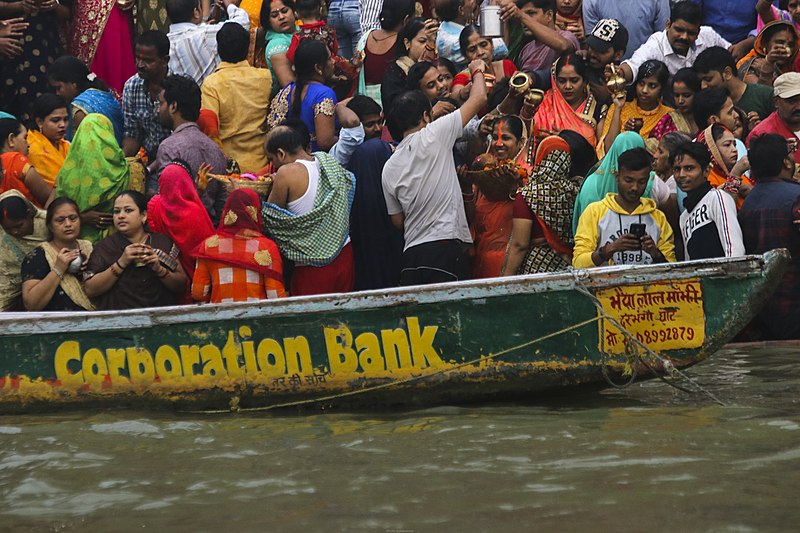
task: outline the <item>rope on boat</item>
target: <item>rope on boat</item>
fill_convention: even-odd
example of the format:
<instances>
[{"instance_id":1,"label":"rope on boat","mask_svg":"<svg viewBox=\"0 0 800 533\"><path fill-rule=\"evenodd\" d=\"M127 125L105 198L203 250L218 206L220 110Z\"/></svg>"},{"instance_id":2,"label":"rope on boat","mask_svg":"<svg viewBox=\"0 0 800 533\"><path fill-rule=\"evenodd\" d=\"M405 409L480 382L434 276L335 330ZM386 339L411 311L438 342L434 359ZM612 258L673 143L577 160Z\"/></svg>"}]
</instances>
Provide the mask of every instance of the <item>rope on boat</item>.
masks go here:
<instances>
[{"instance_id":1,"label":"rope on boat","mask_svg":"<svg viewBox=\"0 0 800 533\"><path fill-rule=\"evenodd\" d=\"M391 387L412 383L486 361L538 343L583 327L595 322L599 322L601 339L604 339L604 325L606 320L620 330L626 341L626 353L631 376L624 384L615 383L611 378L607 365L608 355L605 350L601 350L601 370L606 381L614 388L623 389L633 384L638 376L637 363L641 363L663 382L685 393L691 393L691 391L664 377L663 373L657 371L640 356L644 352L660 363L666 373L683 378L698 390L720 405L725 406L726 404L683 372L675 367L670 360L658 354L643 343L604 310L601 303L583 282L578 271L571 269L576 285L575 289L589 298L598 311L598 316L515 346L443 369L421 375L354 390L321 397L250 408L240 408L239 397L235 396L231 399L229 409L217 410L186 411L195 414L220 414L234 412L257 412L283 408L304 406L367 393Z\"/></svg>"},{"instance_id":2,"label":"rope on boat","mask_svg":"<svg viewBox=\"0 0 800 533\"><path fill-rule=\"evenodd\" d=\"M265 411L282 408L303 406L321 402L331 401L345 397L366 393L395 386L411 383L456 370L466 366L471 366L512 352L538 343L583 327L602 320L602 316L598 316L512 347L446 368L429 373L404 379L364 388L316 398L250 408L239 408L239 397L232 397L230 408L225 410L215 410L189 411L189 413L202 414L218 414L234 412L250 412Z\"/></svg>"},{"instance_id":3,"label":"rope on boat","mask_svg":"<svg viewBox=\"0 0 800 533\"><path fill-rule=\"evenodd\" d=\"M583 282L578 271L574 269L570 269L576 284L575 289L589 298L598 310L599 317L611 323L622 333L626 341L626 354L632 355L635 361L643 364L663 382L677 389L687 393L692 392L665 378L663 374L654 370L640 355L642 351L660 362L664 370L673 376L678 376L686 380L699 391L705 394L712 400L722 406L726 404L683 372L674 366L670 360L660 355L651 349L625 328L613 317L606 312L601 303ZM606 354L602 349L601 360L604 376L609 384L616 388L625 388L634 382L636 375L636 365L632 365L632 378L625 384L620 386L612 381L608 375L605 364ZM602 335L604 321L600 321L601 333Z\"/></svg>"}]
</instances>

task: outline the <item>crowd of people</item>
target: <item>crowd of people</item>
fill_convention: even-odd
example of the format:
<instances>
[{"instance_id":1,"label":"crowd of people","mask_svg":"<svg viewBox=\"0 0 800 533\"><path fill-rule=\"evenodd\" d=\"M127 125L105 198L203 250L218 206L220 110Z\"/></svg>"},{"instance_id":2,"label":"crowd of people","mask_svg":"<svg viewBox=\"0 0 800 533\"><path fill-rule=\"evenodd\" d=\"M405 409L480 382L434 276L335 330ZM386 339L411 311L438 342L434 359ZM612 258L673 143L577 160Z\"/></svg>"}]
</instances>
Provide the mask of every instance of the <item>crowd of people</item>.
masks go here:
<instances>
[{"instance_id":1,"label":"crowd of people","mask_svg":"<svg viewBox=\"0 0 800 533\"><path fill-rule=\"evenodd\" d=\"M0 7L0 211L0 304L3 310L110 310L193 303L248 301L616 265L646 264L755 254L787 247L794 257L778 289L745 334L752 339L800 338L800 2L759 0L427 0L5 0Z\"/></svg>"}]
</instances>

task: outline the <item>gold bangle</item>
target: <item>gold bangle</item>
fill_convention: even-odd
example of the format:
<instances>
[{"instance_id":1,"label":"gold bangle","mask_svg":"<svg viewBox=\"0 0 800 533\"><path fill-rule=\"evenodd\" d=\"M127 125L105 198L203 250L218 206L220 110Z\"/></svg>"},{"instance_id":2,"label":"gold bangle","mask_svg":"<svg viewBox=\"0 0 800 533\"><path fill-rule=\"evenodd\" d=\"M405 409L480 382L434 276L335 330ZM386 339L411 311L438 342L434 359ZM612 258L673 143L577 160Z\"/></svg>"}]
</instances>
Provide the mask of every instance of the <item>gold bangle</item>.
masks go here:
<instances>
[{"instance_id":1,"label":"gold bangle","mask_svg":"<svg viewBox=\"0 0 800 533\"><path fill-rule=\"evenodd\" d=\"M51 271L54 272L62 281L64 278L64 273L60 272L59 272L54 266Z\"/></svg>"}]
</instances>

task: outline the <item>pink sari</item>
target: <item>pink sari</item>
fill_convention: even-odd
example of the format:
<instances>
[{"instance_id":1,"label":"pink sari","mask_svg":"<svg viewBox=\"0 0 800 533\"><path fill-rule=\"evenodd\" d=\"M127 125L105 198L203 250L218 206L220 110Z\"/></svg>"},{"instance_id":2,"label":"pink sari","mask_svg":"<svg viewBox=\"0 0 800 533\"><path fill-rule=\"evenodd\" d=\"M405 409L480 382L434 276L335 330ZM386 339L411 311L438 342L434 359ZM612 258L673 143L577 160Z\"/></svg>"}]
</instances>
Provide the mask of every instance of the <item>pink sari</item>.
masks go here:
<instances>
[{"instance_id":1,"label":"pink sari","mask_svg":"<svg viewBox=\"0 0 800 533\"><path fill-rule=\"evenodd\" d=\"M71 54L80 59L89 66L90 70L106 83L116 93L121 94L124 84L136 71L133 55L131 12L122 11L114 0L77 0L74 7L73 23L69 29L69 47Z\"/></svg>"}]
</instances>

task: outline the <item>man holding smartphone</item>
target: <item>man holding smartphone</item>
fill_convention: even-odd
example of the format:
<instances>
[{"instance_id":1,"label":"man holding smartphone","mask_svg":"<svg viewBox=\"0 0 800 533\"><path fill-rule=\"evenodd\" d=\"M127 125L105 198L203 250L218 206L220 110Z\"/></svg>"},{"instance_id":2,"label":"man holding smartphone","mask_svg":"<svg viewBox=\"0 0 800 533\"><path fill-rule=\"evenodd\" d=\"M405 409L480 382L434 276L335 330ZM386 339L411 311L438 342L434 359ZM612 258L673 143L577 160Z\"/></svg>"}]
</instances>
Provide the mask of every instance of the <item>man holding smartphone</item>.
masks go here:
<instances>
[{"instance_id":1,"label":"man holding smartphone","mask_svg":"<svg viewBox=\"0 0 800 533\"><path fill-rule=\"evenodd\" d=\"M603 265L638 264L649 264L675 261L673 234L664 214L656 208L655 202L642 196L651 177L651 157L644 148L635 148L622 153L619 158L616 179L619 192L608 194L603 200L589 204L580 217L575 239L573 267L584 268Z\"/></svg>"}]
</instances>

